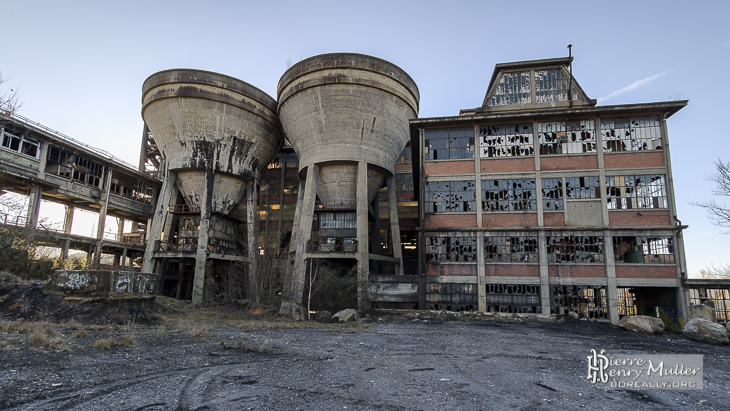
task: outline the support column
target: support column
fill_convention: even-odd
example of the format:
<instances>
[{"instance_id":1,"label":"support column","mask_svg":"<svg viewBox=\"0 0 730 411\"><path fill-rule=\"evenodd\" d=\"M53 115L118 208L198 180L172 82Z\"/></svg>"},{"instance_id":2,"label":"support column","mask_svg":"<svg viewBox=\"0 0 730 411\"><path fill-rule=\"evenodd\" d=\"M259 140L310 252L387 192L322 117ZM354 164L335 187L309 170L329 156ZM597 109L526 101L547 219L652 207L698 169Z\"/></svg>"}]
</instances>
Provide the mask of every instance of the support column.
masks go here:
<instances>
[{"instance_id":1,"label":"support column","mask_svg":"<svg viewBox=\"0 0 730 411\"><path fill-rule=\"evenodd\" d=\"M362 160L358 162L357 173L356 215L357 227L357 251L356 255L358 270L357 276L358 280L357 295L358 293L358 310L365 311L368 307L369 270L370 272L369 261L368 224L368 217L367 162Z\"/></svg>"},{"instance_id":2,"label":"support column","mask_svg":"<svg viewBox=\"0 0 730 411\"><path fill-rule=\"evenodd\" d=\"M35 228L37 227L40 205L42 194L42 186L35 185L31 187L31 192L29 198L29 202L26 221L26 227Z\"/></svg>"},{"instance_id":3,"label":"support column","mask_svg":"<svg viewBox=\"0 0 730 411\"><path fill-rule=\"evenodd\" d=\"M210 218L214 185L214 172L212 167L206 169L205 176L205 197L200 206L201 213L196 257L192 296L192 304L197 306L203 302L203 292L208 251L209 234L210 224Z\"/></svg>"},{"instance_id":4,"label":"support column","mask_svg":"<svg viewBox=\"0 0 730 411\"><path fill-rule=\"evenodd\" d=\"M305 189L305 181L300 180L297 200L290 241L289 250L290 255L296 253L297 245L297 239L300 234L300 225L301 211L303 206L303 202Z\"/></svg>"},{"instance_id":5,"label":"support column","mask_svg":"<svg viewBox=\"0 0 730 411\"><path fill-rule=\"evenodd\" d=\"M99 218L98 222L95 248L93 262L93 267L97 269L99 268L101 257L106 216L107 214L109 197L112 175L112 170L108 168L104 184L104 188L103 199L100 204Z\"/></svg>"},{"instance_id":6,"label":"support column","mask_svg":"<svg viewBox=\"0 0 730 411\"><path fill-rule=\"evenodd\" d=\"M66 206L65 216L64 221L64 233L66 234L70 234L72 229L72 225L73 221L74 213L75 208L72 206Z\"/></svg>"},{"instance_id":7,"label":"support column","mask_svg":"<svg viewBox=\"0 0 730 411\"><path fill-rule=\"evenodd\" d=\"M118 218L118 222L117 239L118 242L121 242L123 238L124 227L125 221L123 218Z\"/></svg>"},{"instance_id":8,"label":"support column","mask_svg":"<svg viewBox=\"0 0 730 411\"><path fill-rule=\"evenodd\" d=\"M126 261L127 257L128 249L129 248L125 247L123 248L123 252L121 256L120 266L123 267L127 266L126 265Z\"/></svg>"},{"instance_id":9,"label":"support column","mask_svg":"<svg viewBox=\"0 0 730 411\"><path fill-rule=\"evenodd\" d=\"M548 264L547 245L546 232L541 230L538 234L538 250L539 260L540 288L541 310L541 314L550 314L551 305L550 296L550 288Z\"/></svg>"},{"instance_id":10,"label":"support column","mask_svg":"<svg viewBox=\"0 0 730 411\"><path fill-rule=\"evenodd\" d=\"M308 167L304 192L299 213L300 224L296 238L296 252L293 270L292 287L289 299L302 304L303 295L306 273L306 268L305 259L307 251L306 246L311 237L314 210L319 177L319 166L314 164Z\"/></svg>"},{"instance_id":11,"label":"support column","mask_svg":"<svg viewBox=\"0 0 730 411\"><path fill-rule=\"evenodd\" d=\"M154 216L148 224L148 230L144 258L141 272L146 273L152 273L154 266L153 254L156 249L156 244L160 239L167 213L167 207L170 202L173 189L175 185L176 173L168 171L167 178L163 179L163 183L159 194Z\"/></svg>"},{"instance_id":12,"label":"support column","mask_svg":"<svg viewBox=\"0 0 730 411\"><path fill-rule=\"evenodd\" d=\"M247 213L247 246L249 262L248 261L247 295L248 299L258 301L259 292L257 279L259 278L258 267L259 252L258 247L258 234L257 203L257 193L256 186L259 178L259 173L257 170L255 181L250 181L247 185L246 189Z\"/></svg>"},{"instance_id":13,"label":"support column","mask_svg":"<svg viewBox=\"0 0 730 411\"><path fill-rule=\"evenodd\" d=\"M65 240L62 247L61 255L61 259L64 260L68 259L70 244L70 240Z\"/></svg>"},{"instance_id":14,"label":"support column","mask_svg":"<svg viewBox=\"0 0 730 411\"><path fill-rule=\"evenodd\" d=\"M613 243L613 238L610 230L604 230L604 253L606 260L606 271L607 285L606 289L609 319L611 323L616 324L619 319L616 276Z\"/></svg>"},{"instance_id":15,"label":"support column","mask_svg":"<svg viewBox=\"0 0 730 411\"><path fill-rule=\"evenodd\" d=\"M387 176L386 181L388 196L391 235L392 239L393 252L393 256L399 260L398 266L397 275L404 275L404 266L400 233L396 193L395 180L394 176Z\"/></svg>"},{"instance_id":16,"label":"support column","mask_svg":"<svg viewBox=\"0 0 730 411\"><path fill-rule=\"evenodd\" d=\"M40 144L39 162L38 171L38 178L41 180L45 179L45 171L47 163L47 156L49 144L47 141L42 141Z\"/></svg>"}]
</instances>

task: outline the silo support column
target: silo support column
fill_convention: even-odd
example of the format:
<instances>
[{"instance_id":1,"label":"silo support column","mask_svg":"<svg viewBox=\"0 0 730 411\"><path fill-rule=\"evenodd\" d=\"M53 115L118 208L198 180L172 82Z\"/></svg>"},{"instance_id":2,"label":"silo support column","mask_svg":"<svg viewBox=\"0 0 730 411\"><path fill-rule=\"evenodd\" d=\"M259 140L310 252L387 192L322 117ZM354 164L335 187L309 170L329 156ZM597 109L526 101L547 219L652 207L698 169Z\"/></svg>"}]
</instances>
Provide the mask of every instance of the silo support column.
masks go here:
<instances>
[{"instance_id":1,"label":"silo support column","mask_svg":"<svg viewBox=\"0 0 730 411\"><path fill-rule=\"evenodd\" d=\"M255 181L250 181L247 185L247 189L246 193L247 199L247 245L249 261L248 274L247 295L249 300L254 300L258 301L259 292L257 279L259 278L258 267L259 250L258 249L258 233L257 208L257 195L256 186L259 174L256 170L256 177Z\"/></svg>"},{"instance_id":2,"label":"silo support column","mask_svg":"<svg viewBox=\"0 0 730 411\"><path fill-rule=\"evenodd\" d=\"M295 260L293 269L292 288L289 299L301 304L303 296L306 272L306 267L304 255L307 251L307 243L311 238L313 218L317 190L319 178L319 166L313 164L308 167L305 186L299 214L300 218L300 223L296 238L296 249Z\"/></svg>"},{"instance_id":3,"label":"silo support column","mask_svg":"<svg viewBox=\"0 0 730 411\"><path fill-rule=\"evenodd\" d=\"M201 214L200 219L196 257L192 296L192 304L197 306L203 302L203 297L206 262L208 254L209 231L210 225L210 213L211 213L214 184L214 172L211 166L206 169L205 184L205 197L201 203L200 210Z\"/></svg>"},{"instance_id":4,"label":"silo support column","mask_svg":"<svg viewBox=\"0 0 730 411\"><path fill-rule=\"evenodd\" d=\"M356 209L357 229L357 259L358 271L357 275L358 281L358 309L364 312L368 307L369 269L368 212L367 165L366 161L359 161L357 171Z\"/></svg>"},{"instance_id":5,"label":"silo support column","mask_svg":"<svg viewBox=\"0 0 730 411\"><path fill-rule=\"evenodd\" d=\"M67 205L66 204L66 208L64 222L64 232L65 234L69 234L71 233L75 208L73 206Z\"/></svg>"},{"instance_id":6,"label":"silo support column","mask_svg":"<svg viewBox=\"0 0 730 411\"><path fill-rule=\"evenodd\" d=\"M400 233L397 204L396 191L394 176L387 176L386 181L388 194L390 226L392 240L393 256L399 260L397 274L400 275L404 275L404 270L402 252Z\"/></svg>"},{"instance_id":7,"label":"silo support column","mask_svg":"<svg viewBox=\"0 0 730 411\"><path fill-rule=\"evenodd\" d=\"M173 189L175 185L176 173L167 171L167 178L163 179L163 183L158 198L156 209L149 228L143 263L141 270L144 273L152 273L154 264L153 255L156 243L160 240L161 235L167 215L167 207L170 202Z\"/></svg>"},{"instance_id":8,"label":"silo support column","mask_svg":"<svg viewBox=\"0 0 730 411\"><path fill-rule=\"evenodd\" d=\"M103 199L100 204L99 218L98 220L96 241L93 262L93 267L98 269L100 265L102 251L103 247L105 223L108 210L108 205L111 181L112 179L112 170L106 170L106 176L103 187L104 187Z\"/></svg>"}]
</instances>

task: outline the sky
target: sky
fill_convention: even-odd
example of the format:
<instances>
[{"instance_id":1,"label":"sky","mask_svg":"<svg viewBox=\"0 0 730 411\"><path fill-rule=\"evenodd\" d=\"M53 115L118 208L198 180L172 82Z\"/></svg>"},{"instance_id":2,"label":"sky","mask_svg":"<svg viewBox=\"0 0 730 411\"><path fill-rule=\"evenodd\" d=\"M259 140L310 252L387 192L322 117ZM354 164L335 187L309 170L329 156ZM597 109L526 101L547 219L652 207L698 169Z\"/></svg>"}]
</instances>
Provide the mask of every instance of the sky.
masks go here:
<instances>
[{"instance_id":1,"label":"sky","mask_svg":"<svg viewBox=\"0 0 730 411\"><path fill-rule=\"evenodd\" d=\"M567 44L573 44L573 74L585 92L602 105L687 100L689 105L667 120L678 217L689 228L684 231L688 270L691 276L707 266L730 264L729 234L711 224L704 211L689 202L711 199L713 184L703 178L713 172L715 160L730 161L728 132L714 130L728 117L728 82L722 79L730 66L730 2L724 1L423 1L153 1L135 2L1 0L3 38L0 55L0 72L13 78L2 86L18 91L23 103L19 114L134 164L138 163L142 137L141 88L145 79L155 72L173 68L194 68L222 73L250 83L275 98L278 79L290 65L310 56L334 52L355 52L383 58L403 68L416 82L421 94L419 118L456 115L460 109L480 106L495 64L567 56Z\"/></svg>"}]
</instances>

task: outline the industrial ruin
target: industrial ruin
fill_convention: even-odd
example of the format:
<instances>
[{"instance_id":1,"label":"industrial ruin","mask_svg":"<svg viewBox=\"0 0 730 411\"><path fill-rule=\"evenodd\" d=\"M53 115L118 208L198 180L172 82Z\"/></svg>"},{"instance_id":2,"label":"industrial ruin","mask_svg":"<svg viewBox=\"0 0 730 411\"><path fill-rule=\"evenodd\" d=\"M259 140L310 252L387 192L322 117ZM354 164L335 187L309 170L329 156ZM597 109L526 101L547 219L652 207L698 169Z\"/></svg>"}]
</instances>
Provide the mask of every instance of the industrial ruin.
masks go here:
<instances>
[{"instance_id":1,"label":"industrial ruin","mask_svg":"<svg viewBox=\"0 0 730 411\"><path fill-rule=\"evenodd\" d=\"M673 185L667 119L687 105L687 100L601 106L582 89L572 72L572 57L496 64L481 106L459 110L458 115L418 119L420 93L414 80L400 67L379 58L351 53L333 53L311 57L295 64L280 77L276 100L248 83L222 74L186 69L167 70L151 75L142 86L142 117L145 123L139 165L133 166L19 115L0 112L2 190L30 197L27 217L4 216L3 228L34 229L41 245L88 251L90 266L99 268L102 254L113 255L113 269L157 274L157 292L198 304L208 298L205 285L233 266L244 271L249 299L261 291L260 265L276 260L285 298L302 304L313 261L325 261L357 271L357 307L574 315L616 323L624 315L644 314L661 317L669 328L680 328L690 304L712 299L720 322L726 322L730 304L730 281L687 279L682 231L687 228L678 219ZM38 225L40 199L65 204L68 216L61 231ZM76 208L97 212L100 227L94 238L70 234ZM120 218L119 231L112 239L102 231L106 217Z\"/></svg>"}]
</instances>

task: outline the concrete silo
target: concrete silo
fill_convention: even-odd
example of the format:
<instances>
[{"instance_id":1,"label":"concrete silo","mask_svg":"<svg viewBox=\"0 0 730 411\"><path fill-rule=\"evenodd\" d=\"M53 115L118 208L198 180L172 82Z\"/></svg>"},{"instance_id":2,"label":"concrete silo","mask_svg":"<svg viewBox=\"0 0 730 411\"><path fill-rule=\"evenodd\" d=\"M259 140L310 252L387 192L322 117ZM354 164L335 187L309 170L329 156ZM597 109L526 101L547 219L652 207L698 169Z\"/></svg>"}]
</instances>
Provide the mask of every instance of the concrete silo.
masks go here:
<instances>
[{"instance_id":1,"label":"concrete silo","mask_svg":"<svg viewBox=\"0 0 730 411\"><path fill-rule=\"evenodd\" d=\"M187 69L172 69L153 74L143 84L142 115L160 150L164 161L165 178L151 229L143 270L152 271L155 258L191 257L180 254L193 253L195 260L195 271L192 289L193 303L200 302L206 261L210 258L237 260L232 249L211 247L211 232L218 232L211 227L211 216L220 216L219 224L231 224L231 215L248 191L247 217L248 247L250 264L256 260L250 256L257 252L255 213L255 181L260 170L267 165L283 144L283 137L276 113L276 101L260 90L238 79L212 72ZM178 189L185 202L187 213L198 213L197 244L194 251L174 244L166 249L159 247L159 242L168 240L173 229L168 214L175 209ZM251 276L256 270L249 270Z\"/></svg>"},{"instance_id":2,"label":"concrete silo","mask_svg":"<svg viewBox=\"0 0 730 411\"><path fill-rule=\"evenodd\" d=\"M316 248L309 247L315 206L315 197L319 197L323 210L353 210L356 215L356 250L352 250L358 263L359 284L365 284L370 270L369 259L388 260L381 256L370 255L368 240L368 208L387 179L388 185L392 233L399 233L393 176L395 162L409 140L409 120L418 116L419 92L415 83L407 73L390 62L370 56L348 53L335 53L311 57L294 65L283 74L278 85L278 113L283 129L299 158L299 174L302 181L291 245L295 252L294 284L289 297L300 302L304 285L305 259L322 257ZM394 261L402 272L399 235L393 235ZM358 305L362 308L368 303L365 287L361 286L358 291Z\"/></svg>"}]
</instances>

